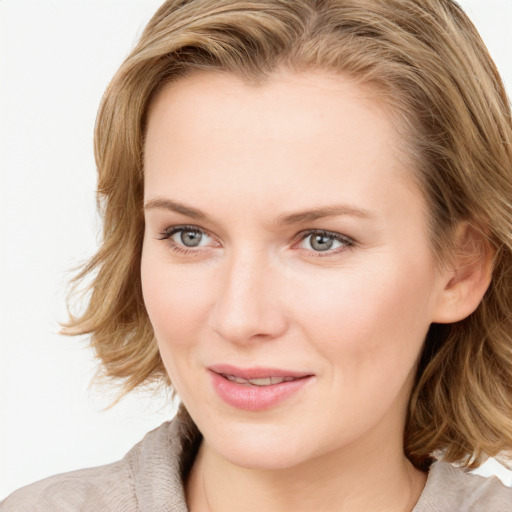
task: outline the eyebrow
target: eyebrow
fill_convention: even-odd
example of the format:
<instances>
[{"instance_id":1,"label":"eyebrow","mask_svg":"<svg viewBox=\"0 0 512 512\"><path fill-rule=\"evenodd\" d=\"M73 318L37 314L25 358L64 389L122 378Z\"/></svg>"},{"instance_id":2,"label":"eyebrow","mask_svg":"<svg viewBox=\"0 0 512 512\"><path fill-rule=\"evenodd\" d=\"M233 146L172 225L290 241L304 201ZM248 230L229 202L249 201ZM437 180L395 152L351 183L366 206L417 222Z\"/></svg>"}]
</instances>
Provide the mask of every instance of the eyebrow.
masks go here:
<instances>
[{"instance_id":1,"label":"eyebrow","mask_svg":"<svg viewBox=\"0 0 512 512\"><path fill-rule=\"evenodd\" d=\"M199 220L207 220L208 216L199 210L182 204L168 199L157 198L149 201L144 205L144 210L159 209L167 210L179 213L192 218Z\"/></svg>"},{"instance_id":2,"label":"eyebrow","mask_svg":"<svg viewBox=\"0 0 512 512\"><path fill-rule=\"evenodd\" d=\"M311 222L322 218L345 215L363 218L369 218L373 217L372 213L367 210L345 205L334 205L332 206L324 207L291 214L281 217L277 221L278 225L288 225L306 222Z\"/></svg>"},{"instance_id":3,"label":"eyebrow","mask_svg":"<svg viewBox=\"0 0 512 512\"><path fill-rule=\"evenodd\" d=\"M324 207L285 215L278 218L276 224L280 226L285 225L290 225L314 221L322 218L345 215L363 218L372 218L374 215L368 210L345 205L335 205ZM206 221L210 218L200 210L169 199L155 198L147 202L144 206L144 210L159 209L167 210L182 214L197 220Z\"/></svg>"}]
</instances>

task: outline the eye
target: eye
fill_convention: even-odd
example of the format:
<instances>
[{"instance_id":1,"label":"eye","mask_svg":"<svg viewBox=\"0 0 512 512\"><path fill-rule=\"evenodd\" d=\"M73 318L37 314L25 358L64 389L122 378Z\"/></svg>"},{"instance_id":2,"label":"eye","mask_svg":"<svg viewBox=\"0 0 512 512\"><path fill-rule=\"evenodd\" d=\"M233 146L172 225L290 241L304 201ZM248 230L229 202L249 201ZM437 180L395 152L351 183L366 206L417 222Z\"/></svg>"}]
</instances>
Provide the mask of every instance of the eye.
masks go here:
<instances>
[{"instance_id":1,"label":"eye","mask_svg":"<svg viewBox=\"0 0 512 512\"><path fill-rule=\"evenodd\" d=\"M195 248L199 248L213 244L212 243L212 238L203 230L195 226L171 226L173 227L166 228L159 238L159 239L168 241L174 250L181 251L194 250Z\"/></svg>"},{"instance_id":2,"label":"eye","mask_svg":"<svg viewBox=\"0 0 512 512\"><path fill-rule=\"evenodd\" d=\"M203 239L203 233L197 230L193 230L187 229L189 230L182 230L177 232L173 234L171 238L176 242L180 241L184 245L188 247L195 247L200 246Z\"/></svg>"},{"instance_id":3,"label":"eye","mask_svg":"<svg viewBox=\"0 0 512 512\"><path fill-rule=\"evenodd\" d=\"M310 250L319 253L336 253L342 250L346 247L350 247L354 245L353 240L344 235L323 230L314 230L302 234L302 237L298 246L302 249Z\"/></svg>"}]
</instances>

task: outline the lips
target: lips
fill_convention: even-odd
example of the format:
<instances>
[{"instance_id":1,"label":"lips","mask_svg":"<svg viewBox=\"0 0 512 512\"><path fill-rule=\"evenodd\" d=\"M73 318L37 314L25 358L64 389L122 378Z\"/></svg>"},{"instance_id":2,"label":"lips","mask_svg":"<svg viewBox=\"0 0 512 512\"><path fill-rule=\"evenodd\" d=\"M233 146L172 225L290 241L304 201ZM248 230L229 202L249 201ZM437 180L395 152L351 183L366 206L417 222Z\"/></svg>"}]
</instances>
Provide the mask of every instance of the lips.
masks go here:
<instances>
[{"instance_id":1,"label":"lips","mask_svg":"<svg viewBox=\"0 0 512 512\"><path fill-rule=\"evenodd\" d=\"M259 368L243 369L225 365L217 365L209 368L212 380L213 387L219 397L230 406L240 409L251 411L258 411L275 407L283 401L299 394L314 377L312 374L272 368Z\"/></svg>"}]
</instances>

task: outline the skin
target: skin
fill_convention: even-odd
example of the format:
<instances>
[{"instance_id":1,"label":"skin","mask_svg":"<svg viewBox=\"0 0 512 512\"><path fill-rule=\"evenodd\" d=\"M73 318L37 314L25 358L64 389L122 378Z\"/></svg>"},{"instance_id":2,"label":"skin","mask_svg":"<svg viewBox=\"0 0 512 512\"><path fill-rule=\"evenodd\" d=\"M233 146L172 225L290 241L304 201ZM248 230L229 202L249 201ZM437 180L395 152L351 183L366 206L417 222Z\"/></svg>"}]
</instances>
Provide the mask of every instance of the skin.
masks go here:
<instances>
[{"instance_id":1,"label":"skin","mask_svg":"<svg viewBox=\"0 0 512 512\"><path fill-rule=\"evenodd\" d=\"M187 483L187 500L191 511L206 511L248 510L352 510L411 511L423 488L426 476L411 466L403 452L404 418L416 365L430 323L448 319L454 300L446 297L452 275L438 266L428 244L427 215L424 198L414 185L388 112L360 86L341 76L281 71L260 86L248 85L232 75L198 72L164 88L151 103L145 151L145 234L141 267L144 299L166 369L178 393L205 438ZM226 404L213 390L209 366L222 363L244 368L259 366L306 372L315 376L298 393L268 409L248 412ZM314 250L307 230L325 230L348 237L326 251ZM186 248L178 232L169 237L170 227L194 225L202 240L198 247ZM342 206L344 210L319 218L296 218L293 224L281 224L278 219L299 212ZM205 214L200 218L191 212L171 210L164 201L178 202Z\"/></svg>"}]
</instances>

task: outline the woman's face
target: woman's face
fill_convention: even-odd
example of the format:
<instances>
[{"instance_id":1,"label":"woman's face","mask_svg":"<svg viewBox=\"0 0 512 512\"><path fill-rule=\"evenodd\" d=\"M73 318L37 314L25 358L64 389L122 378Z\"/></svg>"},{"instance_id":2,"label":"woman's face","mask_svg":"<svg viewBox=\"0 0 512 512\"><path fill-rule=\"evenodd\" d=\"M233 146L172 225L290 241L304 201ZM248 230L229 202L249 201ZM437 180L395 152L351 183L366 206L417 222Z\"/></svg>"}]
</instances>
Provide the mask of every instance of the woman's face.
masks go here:
<instances>
[{"instance_id":1,"label":"woman's face","mask_svg":"<svg viewBox=\"0 0 512 512\"><path fill-rule=\"evenodd\" d=\"M417 361L429 324L435 320L445 280L436 266L428 242L426 205L397 149L399 144L388 113L360 87L343 77L317 73L296 74L281 72L260 86L247 85L232 75L198 72L164 88L153 102L149 114L145 158L145 209L146 227L142 259L143 296L165 366L181 399L204 436L207 446L224 459L245 467L284 468L323 456L401 449L404 417Z\"/></svg>"}]
</instances>

